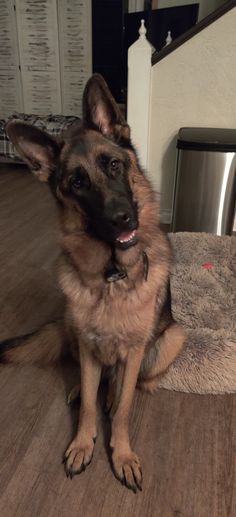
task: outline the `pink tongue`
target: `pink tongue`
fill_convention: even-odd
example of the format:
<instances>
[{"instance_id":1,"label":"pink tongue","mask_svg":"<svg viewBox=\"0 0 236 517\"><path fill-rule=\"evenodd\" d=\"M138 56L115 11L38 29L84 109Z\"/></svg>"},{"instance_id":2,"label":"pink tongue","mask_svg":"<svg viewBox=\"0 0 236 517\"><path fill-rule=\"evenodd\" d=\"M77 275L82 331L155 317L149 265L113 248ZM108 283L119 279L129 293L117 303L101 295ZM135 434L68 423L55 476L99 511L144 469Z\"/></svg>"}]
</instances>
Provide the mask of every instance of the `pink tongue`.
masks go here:
<instances>
[{"instance_id":1,"label":"pink tongue","mask_svg":"<svg viewBox=\"0 0 236 517\"><path fill-rule=\"evenodd\" d=\"M131 237L133 237L135 233L136 232L132 231L128 233L124 233L120 234L118 238L117 239L118 241L122 241L125 242L131 239Z\"/></svg>"}]
</instances>

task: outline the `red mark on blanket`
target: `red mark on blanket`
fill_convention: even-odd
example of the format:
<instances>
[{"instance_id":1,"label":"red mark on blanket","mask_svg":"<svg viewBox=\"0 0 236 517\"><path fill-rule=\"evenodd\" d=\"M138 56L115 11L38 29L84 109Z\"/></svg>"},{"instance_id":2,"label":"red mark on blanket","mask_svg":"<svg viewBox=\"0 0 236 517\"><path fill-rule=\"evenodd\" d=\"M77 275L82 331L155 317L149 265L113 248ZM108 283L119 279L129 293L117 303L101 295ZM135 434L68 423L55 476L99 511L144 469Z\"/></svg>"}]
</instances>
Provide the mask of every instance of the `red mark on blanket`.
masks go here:
<instances>
[{"instance_id":1,"label":"red mark on blanket","mask_svg":"<svg viewBox=\"0 0 236 517\"><path fill-rule=\"evenodd\" d=\"M209 262L207 263L202 264L202 268L206 269L207 270L211 270L214 266L215 265Z\"/></svg>"}]
</instances>

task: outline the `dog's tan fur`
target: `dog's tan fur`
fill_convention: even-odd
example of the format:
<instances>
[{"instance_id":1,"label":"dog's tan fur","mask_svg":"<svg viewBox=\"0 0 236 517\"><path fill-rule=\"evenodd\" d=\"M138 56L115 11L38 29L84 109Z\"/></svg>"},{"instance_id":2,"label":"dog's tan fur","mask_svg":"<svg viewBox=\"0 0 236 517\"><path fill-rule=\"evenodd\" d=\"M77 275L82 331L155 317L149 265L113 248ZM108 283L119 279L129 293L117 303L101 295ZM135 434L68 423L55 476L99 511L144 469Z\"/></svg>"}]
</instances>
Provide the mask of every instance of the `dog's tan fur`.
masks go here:
<instances>
[{"instance_id":1,"label":"dog's tan fur","mask_svg":"<svg viewBox=\"0 0 236 517\"><path fill-rule=\"evenodd\" d=\"M168 300L168 282L172 261L172 254L168 239L162 232L159 225L159 209L155 194L149 182L141 170L134 150L130 146L126 152L129 156L130 166L128 178L134 201L138 204L139 224L137 232L138 243L125 251L116 248L115 259L119 268L127 272L127 278L114 283L104 281L104 272L111 257L111 247L104 241L93 237L86 232L83 211L57 187L56 194L61 203L62 255L59 267L59 281L67 301L64 332L60 331L61 352L65 349L64 342L69 340L72 353L80 361L81 379L81 403L78 432L66 452L66 472L72 476L84 469L91 460L96 436L96 399L103 366L113 367L113 372L111 393L113 397L111 446L113 466L116 476L132 489L141 488L142 478L140 463L130 445L128 427L130 409L136 384L151 392L158 386L158 375L164 372L182 349L185 337L182 329L172 318ZM116 156L124 152L116 141L129 135L128 126L124 123L103 80L96 76L88 84L85 95L89 99L95 87L103 91L104 96L93 111L99 120L98 129L86 129L86 144L90 153L80 159L80 164L91 168L90 158L95 150L111 148ZM78 162L78 155L73 152L71 145L72 136L68 136L60 149L59 162L67 164L68 169L75 167ZM10 137L25 160L32 163L32 153L16 133L14 125L8 127ZM17 361L29 357L31 339L23 347L6 352L5 357L14 361L14 354L18 354ZM44 182L51 173L50 155L48 151L40 170L36 172ZM117 120L115 124L107 123L103 108L105 102L110 103ZM108 197L105 181L96 169L93 178ZM146 279L143 251L149 259L148 275ZM39 154L44 152L44 145L36 149L39 163ZM44 332L34 339L40 342L45 336Z\"/></svg>"}]
</instances>

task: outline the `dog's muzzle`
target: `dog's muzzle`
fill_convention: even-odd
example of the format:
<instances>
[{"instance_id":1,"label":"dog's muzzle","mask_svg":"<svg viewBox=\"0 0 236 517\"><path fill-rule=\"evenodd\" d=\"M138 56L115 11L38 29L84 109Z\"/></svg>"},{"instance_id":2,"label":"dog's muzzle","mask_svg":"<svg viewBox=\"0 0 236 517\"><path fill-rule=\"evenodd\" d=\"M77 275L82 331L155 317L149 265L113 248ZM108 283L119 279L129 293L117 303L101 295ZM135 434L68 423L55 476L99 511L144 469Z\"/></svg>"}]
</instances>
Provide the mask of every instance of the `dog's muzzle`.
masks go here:
<instances>
[{"instance_id":1,"label":"dog's muzzle","mask_svg":"<svg viewBox=\"0 0 236 517\"><path fill-rule=\"evenodd\" d=\"M136 206L128 202L128 200L124 199L123 200L119 200L119 204L113 201L106 209L105 216L109 226L112 240L115 245L120 248L125 249L136 244L137 242L137 237L136 232L138 225L137 210Z\"/></svg>"}]
</instances>

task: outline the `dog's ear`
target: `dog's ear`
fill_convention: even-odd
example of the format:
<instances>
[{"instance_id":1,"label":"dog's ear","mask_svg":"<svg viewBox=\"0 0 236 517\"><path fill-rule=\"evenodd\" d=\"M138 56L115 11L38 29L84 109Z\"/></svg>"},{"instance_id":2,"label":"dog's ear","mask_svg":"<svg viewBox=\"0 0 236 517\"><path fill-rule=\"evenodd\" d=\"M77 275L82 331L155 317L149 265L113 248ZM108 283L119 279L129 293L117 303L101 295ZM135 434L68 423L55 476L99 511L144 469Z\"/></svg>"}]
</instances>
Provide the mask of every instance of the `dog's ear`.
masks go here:
<instances>
[{"instance_id":1,"label":"dog's ear","mask_svg":"<svg viewBox=\"0 0 236 517\"><path fill-rule=\"evenodd\" d=\"M117 141L124 140L130 141L130 129L112 95L103 77L99 74L94 74L88 81L85 88L83 98L83 120L85 127L98 130L104 135Z\"/></svg>"},{"instance_id":2,"label":"dog's ear","mask_svg":"<svg viewBox=\"0 0 236 517\"><path fill-rule=\"evenodd\" d=\"M22 158L28 165L40 181L46 182L51 174L56 169L58 156L60 151L60 147L56 140L45 132L36 127L20 121L12 121L7 124L6 129L7 135Z\"/></svg>"}]
</instances>

